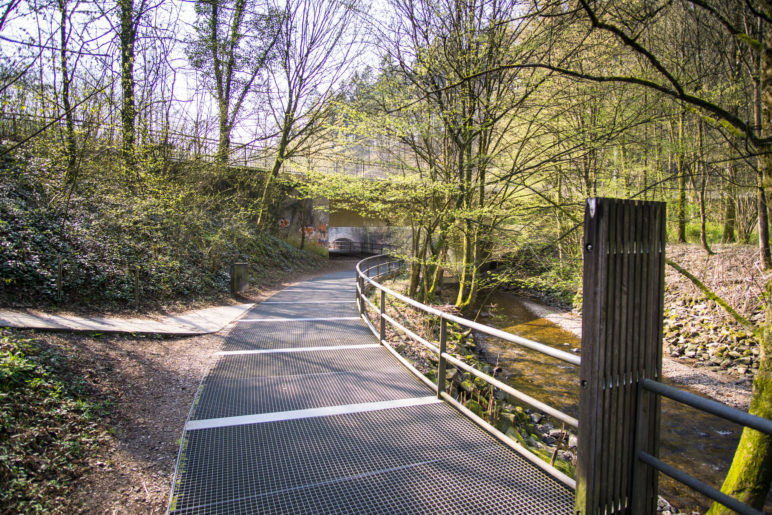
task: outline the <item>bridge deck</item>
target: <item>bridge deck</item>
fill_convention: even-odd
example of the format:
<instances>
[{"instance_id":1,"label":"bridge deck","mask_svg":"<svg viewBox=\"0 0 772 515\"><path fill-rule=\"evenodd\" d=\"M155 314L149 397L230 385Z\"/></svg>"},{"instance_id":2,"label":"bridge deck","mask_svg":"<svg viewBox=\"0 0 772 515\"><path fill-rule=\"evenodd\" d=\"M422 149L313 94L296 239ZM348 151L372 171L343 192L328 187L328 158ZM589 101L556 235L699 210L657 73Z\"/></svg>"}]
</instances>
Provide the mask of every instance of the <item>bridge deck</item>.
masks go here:
<instances>
[{"instance_id":1,"label":"bridge deck","mask_svg":"<svg viewBox=\"0 0 772 515\"><path fill-rule=\"evenodd\" d=\"M386 352L357 317L353 273L333 274L283 290L249 312L229 335L218 363L204 381L185 428L170 510L174 514L215 513L571 513L573 506L573 493L500 443L448 405L438 402L430 391Z\"/></svg>"}]
</instances>

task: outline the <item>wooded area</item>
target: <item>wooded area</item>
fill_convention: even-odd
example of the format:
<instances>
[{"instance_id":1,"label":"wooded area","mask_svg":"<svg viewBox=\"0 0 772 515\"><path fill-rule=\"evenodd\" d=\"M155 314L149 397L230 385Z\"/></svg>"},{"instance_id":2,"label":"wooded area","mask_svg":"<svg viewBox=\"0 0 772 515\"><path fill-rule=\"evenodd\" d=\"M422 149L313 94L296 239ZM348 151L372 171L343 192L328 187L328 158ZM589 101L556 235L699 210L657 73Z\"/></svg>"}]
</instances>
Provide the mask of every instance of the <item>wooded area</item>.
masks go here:
<instances>
[{"instance_id":1,"label":"wooded area","mask_svg":"<svg viewBox=\"0 0 772 515\"><path fill-rule=\"evenodd\" d=\"M28 299L54 296L54 263L64 255L66 273L78 276L70 291L120 302L131 294L123 269L138 267L161 296L183 295L225 287L224 265L235 259L306 260L278 238L277 209L291 195L333 199L337 204L411 229L411 296L432 301L447 274L459 277L456 307L469 307L490 284L527 281L531 288L576 293L581 266L581 215L586 197L602 196L667 201L669 241L699 242L709 255L714 244L757 244L760 269L771 269L768 200L772 167L772 5L768 0L389 0L383 7L360 0L52 0L10 0L0 11L0 157L2 169L0 216L2 295ZM763 506L772 477L772 439L747 428L723 490L754 506ZM736 320L759 338L762 350L751 413L772 419L772 281L762 288L767 318L752 322L733 312ZM356 176L360 166L375 172L376 179Z\"/></svg>"}]
</instances>

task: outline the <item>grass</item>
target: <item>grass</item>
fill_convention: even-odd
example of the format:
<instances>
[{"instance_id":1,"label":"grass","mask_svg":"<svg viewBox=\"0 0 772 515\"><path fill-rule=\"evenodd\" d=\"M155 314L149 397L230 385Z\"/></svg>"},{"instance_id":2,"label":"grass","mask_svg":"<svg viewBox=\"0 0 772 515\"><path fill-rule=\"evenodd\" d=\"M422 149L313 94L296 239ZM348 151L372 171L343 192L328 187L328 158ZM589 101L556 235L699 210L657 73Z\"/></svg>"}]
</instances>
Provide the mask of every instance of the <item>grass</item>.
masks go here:
<instances>
[{"instance_id":1,"label":"grass","mask_svg":"<svg viewBox=\"0 0 772 515\"><path fill-rule=\"evenodd\" d=\"M90 400L87 384L70 371L67 358L44 343L7 330L0 330L0 513L46 513L67 511L67 493L70 485L77 480L87 466L87 461L105 437L105 431L99 422L109 411L109 402Z\"/></svg>"}]
</instances>

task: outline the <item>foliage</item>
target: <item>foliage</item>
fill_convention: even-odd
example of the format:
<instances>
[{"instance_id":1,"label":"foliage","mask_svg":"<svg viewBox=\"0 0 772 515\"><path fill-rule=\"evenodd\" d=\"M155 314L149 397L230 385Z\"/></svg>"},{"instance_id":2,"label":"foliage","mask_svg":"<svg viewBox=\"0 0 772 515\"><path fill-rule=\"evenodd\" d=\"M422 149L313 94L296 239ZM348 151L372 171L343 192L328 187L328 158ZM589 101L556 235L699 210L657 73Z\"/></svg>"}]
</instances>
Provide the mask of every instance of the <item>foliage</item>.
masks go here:
<instances>
[{"instance_id":1,"label":"foliage","mask_svg":"<svg viewBox=\"0 0 772 515\"><path fill-rule=\"evenodd\" d=\"M57 193L60 184L50 179L52 163L35 155L32 166L16 160L7 160L2 172L5 179L0 185L0 298L3 303L55 302L57 294L58 261L62 261L63 299L67 304L124 306L133 304L137 269L143 301L209 296L227 293L229 286L228 266L232 261L250 262L252 276L259 279L275 268L290 270L316 264L317 259L290 246L276 237L257 231L252 214L249 210L250 182L242 177L244 170L232 170L213 179L191 165L179 165L165 173L154 172L145 178L145 188L141 196L102 180L111 170L105 166L100 173L82 173L81 186L66 202Z\"/></svg>"},{"instance_id":2,"label":"foliage","mask_svg":"<svg viewBox=\"0 0 772 515\"><path fill-rule=\"evenodd\" d=\"M98 446L104 435L98 420L106 415L107 403L90 400L83 379L66 373L67 363L63 356L39 342L6 330L0 330L0 512L45 513L66 511L66 498L69 487L79 477L87 463L88 458Z\"/></svg>"}]
</instances>

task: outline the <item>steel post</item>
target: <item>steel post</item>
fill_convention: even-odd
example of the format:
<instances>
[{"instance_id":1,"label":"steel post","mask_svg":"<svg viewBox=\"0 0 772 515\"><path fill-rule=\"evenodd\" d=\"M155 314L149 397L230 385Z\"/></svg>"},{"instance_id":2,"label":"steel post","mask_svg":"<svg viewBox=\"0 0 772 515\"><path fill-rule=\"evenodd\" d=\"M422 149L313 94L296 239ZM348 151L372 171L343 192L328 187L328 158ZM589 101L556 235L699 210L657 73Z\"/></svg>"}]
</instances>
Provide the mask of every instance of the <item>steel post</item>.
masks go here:
<instances>
[{"instance_id":1,"label":"steel post","mask_svg":"<svg viewBox=\"0 0 772 515\"><path fill-rule=\"evenodd\" d=\"M446 351L447 339L447 323L445 319L441 317L440 322L440 330L439 347L440 351L437 378L437 397L442 399L442 394L445 389L446 361L444 355Z\"/></svg>"}]
</instances>

